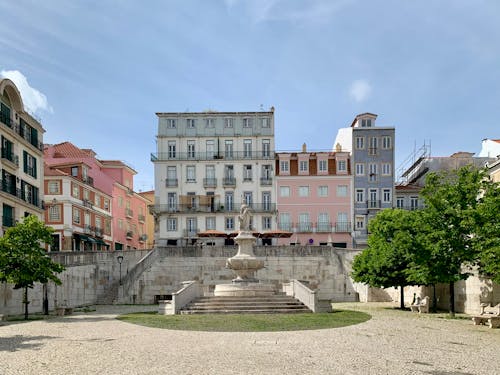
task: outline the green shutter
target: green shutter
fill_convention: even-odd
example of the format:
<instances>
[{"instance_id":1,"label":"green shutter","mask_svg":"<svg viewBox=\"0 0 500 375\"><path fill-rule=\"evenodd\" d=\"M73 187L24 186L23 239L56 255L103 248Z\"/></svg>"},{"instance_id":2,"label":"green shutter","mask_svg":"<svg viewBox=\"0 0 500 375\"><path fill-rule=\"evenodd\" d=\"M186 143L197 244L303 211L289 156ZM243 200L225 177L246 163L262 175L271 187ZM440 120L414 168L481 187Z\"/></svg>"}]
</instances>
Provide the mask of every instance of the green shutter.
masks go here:
<instances>
[{"instance_id":1,"label":"green shutter","mask_svg":"<svg viewBox=\"0 0 500 375\"><path fill-rule=\"evenodd\" d=\"M37 177L37 160L34 156L32 159L33 159L33 169L32 173L33 172L32 176L36 179Z\"/></svg>"},{"instance_id":2,"label":"green shutter","mask_svg":"<svg viewBox=\"0 0 500 375\"><path fill-rule=\"evenodd\" d=\"M28 173L28 154L24 149L23 151L23 169L25 173Z\"/></svg>"},{"instance_id":3,"label":"green shutter","mask_svg":"<svg viewBox=\"0 0 500 375\"><path fill-rule=\"evenodd\" d=\"M38 133L37 129L31 128L31 144L38 148Z\"/></svg>"}]
</instances>

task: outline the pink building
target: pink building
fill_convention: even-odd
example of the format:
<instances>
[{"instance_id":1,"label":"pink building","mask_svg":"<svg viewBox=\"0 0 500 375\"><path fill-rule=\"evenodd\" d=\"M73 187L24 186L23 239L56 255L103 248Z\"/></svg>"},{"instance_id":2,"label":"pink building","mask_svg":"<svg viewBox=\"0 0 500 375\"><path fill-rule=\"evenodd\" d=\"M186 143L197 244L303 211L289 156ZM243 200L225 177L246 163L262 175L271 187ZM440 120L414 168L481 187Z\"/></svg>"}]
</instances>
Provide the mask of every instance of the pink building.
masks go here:
<instances>
[{"instance_id":1,"label":"pink building","mask_svg":"<svg viewBox=\"0 0 500 375\"><path fill-rule=\"evenodd\" d=\"M105 241L107 249L116 250L145 248L146 244L145 217L147 206L147 200L133 191L133 176L137 173L121 161L109 160L100 160L96 158L96 153L90 149L81 149L69 142L65 142L55 145L45 145L44 151L45 163L49 169L63 169L74 181L84 182L79 192L71 190L72 199L82 199L82 209L80 214L73 212L73 222L64 228L67 233L62 233L62 237L74 237L73 233L78 233L78 222L74 222L79 216L85 219L90 208L91 197L96 195L97 191L101 192L103 197L102 207L105 211L110 213L110 242ZM89 232L82 236L78 236L77 241L85 240L91 243L97 240ZM94 227L91 216L88 223L83 221L83 227L89 226ZM97 248L84 243L83 249L93 250ZM54 179L54 175L49 178Z\"/></svg>"},{"instance_id":2,"label":"pink building","mask_svg":"<svg viewBox=\"0 0 500 375\"><path fill-rule=\"evenodd\" d=\"M324 245L331 244L337 247L352 247L351 228L352 217L351 211L352 183L349 152L306 152L304 144L303 152L277 153L276 164L278 224L279 229L294 232L291 238L279 239L278 244L299 244Z\"/></svg>"}]
</instances>

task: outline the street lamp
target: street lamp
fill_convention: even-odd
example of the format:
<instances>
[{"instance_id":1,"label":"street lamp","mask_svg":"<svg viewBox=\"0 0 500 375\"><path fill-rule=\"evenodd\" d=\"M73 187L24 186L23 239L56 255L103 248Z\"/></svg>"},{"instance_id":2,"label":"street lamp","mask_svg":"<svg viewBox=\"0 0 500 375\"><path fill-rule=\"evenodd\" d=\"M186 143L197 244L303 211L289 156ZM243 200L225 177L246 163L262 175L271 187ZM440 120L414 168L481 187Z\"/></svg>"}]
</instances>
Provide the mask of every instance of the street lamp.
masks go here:
<instances>
[{"instance_id":1,"label":"street lamp","mask_svg":"<svg viewBox=\"0 0 500 375\"><path fill-rule=\"evenodd\" d=\"M117 260L119 264L119 285L122 285L121 270L122 268L121 267L123 260L124 257L121 255L120 254L117 258Z\"/></svg>"}]
</instances>

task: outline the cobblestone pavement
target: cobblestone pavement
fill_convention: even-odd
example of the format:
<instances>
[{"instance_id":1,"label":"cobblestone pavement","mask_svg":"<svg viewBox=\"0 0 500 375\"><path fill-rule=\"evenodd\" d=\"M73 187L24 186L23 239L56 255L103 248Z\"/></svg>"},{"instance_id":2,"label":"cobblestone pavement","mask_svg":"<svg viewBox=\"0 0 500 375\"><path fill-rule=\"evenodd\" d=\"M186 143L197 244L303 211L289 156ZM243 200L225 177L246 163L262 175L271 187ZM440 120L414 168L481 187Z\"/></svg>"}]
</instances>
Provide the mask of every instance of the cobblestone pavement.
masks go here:
<instances>
[{"instance_id":1,"label":"cobblestone pavement","mask_svg":"<svg viewBox=\"0 0 500 375\"><path fill-rule=\"evenodd\" d=\"M80 374L332 374L429 374L433 375L500 374L500 329L492 329L482 326L473 326L470 320L461 319L449 320L433 316L415 314L385 308L380 304L335 304L333 308L349 308L369 312L373 318L365 323L342 328L307 331L260 333L219 333L165 330L139 326L115 320L116 315L127 312L151 310L155 306L97 306L98 311L25 323L3 323L0 327L0 374Z\"/></svg>"}]
</instances>

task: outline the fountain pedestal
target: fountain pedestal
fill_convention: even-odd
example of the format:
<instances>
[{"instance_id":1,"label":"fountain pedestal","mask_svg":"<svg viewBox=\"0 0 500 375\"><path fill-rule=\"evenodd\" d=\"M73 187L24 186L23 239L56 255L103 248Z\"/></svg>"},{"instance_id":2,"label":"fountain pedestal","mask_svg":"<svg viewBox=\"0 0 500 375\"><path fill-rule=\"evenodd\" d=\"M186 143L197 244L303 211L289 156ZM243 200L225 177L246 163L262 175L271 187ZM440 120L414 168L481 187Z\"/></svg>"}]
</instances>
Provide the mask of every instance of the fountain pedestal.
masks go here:
<instances>
[{"instance_id":1,"label":"fountain pedestal","mask_svg":"<svg viewBox=\"0 0 500 375\"><path fill-rule=\"evenodd\" d=\"M266 296L275 294L272 285L260 283L255 277L255 272L264 267L264 261L256 257L253 252L253 247L257 239L248 231L241 231L235 239L235 241L238 245L238 253L233 257L228 259L226 263L227 268L231 268L236 275L231 284L217 284L214 291L214 296L234 296L238 297L255 296Z\"/></svg>"}]
</instances>

